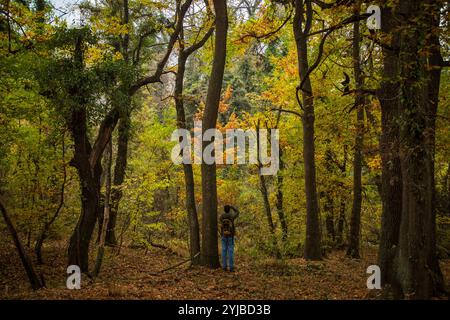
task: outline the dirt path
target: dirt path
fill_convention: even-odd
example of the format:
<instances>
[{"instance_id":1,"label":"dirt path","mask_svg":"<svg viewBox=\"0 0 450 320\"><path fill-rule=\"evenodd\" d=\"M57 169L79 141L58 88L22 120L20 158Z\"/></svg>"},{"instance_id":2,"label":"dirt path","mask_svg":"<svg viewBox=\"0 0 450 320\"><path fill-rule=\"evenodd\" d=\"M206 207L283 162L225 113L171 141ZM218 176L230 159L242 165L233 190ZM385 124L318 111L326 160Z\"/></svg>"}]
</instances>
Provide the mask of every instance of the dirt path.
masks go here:
<instances>
[{"instance_id":1,"label":"dirt path","mask_svg":"<svg viewBox=\"0 0 450 320\"><path fill-rule=\"evenodd\" d=\"M180 299L368 299L376 297L377 292L366 289L366 267L376 262L375 250L365 250L363 259L357 260L347 259L342 251L333 252L322 262L307 262L302 259L290 259L283 262L270 259L253 261L238 254L236 258L237 267L234 273L197 267L189 268L188 263L157 275L153 274L183 260L178 256L157 248L147 252L141 249L123 249L120 255L108 255L99 278L94 282L83 275L81 290L68 290L65 286L66 279L65 250L60 246L49 247L45 252L47 264L38 268L45 278L48 288L34 292L30 290L20 263L11 247L0 247L0 299ZM445 260L441 264L448 283L450 277L450 260Z\"/></svg>"}]
</instances>

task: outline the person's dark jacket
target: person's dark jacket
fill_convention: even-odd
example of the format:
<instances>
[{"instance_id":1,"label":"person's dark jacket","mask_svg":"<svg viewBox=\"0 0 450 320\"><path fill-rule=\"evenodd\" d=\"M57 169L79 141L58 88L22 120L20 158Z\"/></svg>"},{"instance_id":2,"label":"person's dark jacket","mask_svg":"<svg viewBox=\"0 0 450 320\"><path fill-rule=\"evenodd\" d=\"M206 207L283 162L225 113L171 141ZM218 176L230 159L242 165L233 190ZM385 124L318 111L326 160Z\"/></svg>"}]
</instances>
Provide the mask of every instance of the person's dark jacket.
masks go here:
<instances>
[{"instance_id":1,"label":"person's dark jacket","mask_svg":"<svg viewBox=\"0 0 450 320\"><path fill-rule=\"evenodd\" d=\"M239 210L234 207L230 206L230 210L229 212L225 212L220 216L220 220L221 226L224 219L228 219L232 221L233 225L233 237L235 234L234 220L239 216ZM221 236L222 234L222 230L220 230Z\"/></svg>"}]
</instances>

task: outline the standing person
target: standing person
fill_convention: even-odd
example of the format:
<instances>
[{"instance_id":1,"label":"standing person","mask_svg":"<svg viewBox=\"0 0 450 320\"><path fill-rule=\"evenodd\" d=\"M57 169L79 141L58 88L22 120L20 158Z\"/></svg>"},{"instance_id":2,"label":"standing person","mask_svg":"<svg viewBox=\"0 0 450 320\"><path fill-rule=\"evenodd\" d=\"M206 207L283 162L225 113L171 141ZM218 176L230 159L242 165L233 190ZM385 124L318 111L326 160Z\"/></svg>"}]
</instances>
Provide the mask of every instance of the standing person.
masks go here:
<instances>
[{"instance_id":1,"label":"standing person","mask_svg":"<svg viewBox=\"0 0 450 320\"><path fill-rule=\"evenodd\" d=\"M224 205L224 213L220 217L220 232L222 240L222 266L225 272L227 269L227 256L229 261L229 271L232 272L234 271L234 244L235 230L234 221L239 215L239 211L234 207L230 205Z\"/></svg>"}]
</instances>

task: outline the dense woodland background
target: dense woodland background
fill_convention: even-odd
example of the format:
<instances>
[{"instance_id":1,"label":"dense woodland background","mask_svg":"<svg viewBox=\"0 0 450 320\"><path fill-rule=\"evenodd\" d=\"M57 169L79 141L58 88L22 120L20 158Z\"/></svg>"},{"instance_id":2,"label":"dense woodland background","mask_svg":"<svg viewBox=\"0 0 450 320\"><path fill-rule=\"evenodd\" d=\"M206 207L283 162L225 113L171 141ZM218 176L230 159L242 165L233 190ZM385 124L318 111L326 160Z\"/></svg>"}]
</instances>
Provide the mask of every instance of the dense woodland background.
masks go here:
<instances>
[{"instance_id":1,"label":"dense woodland background","mask_svg":"<svg viewBox=\"0 0 450 320\"><path fill-rule=\"evenodd\" d=\"M67 2L66 8L44 0L2 0L0 6L0 212L0 298L243 298L298 299L309 298L428 298L445 296L450 276L450 202L449 5L447 1L390 0L362 1L266 0L110 0ZM194 120L203 120L203 128L280 129L280 169L275 177L259 175L262 165L175 165L171 159L171 134L177 127L192 130ZM224 274L219 265L217 218L227 203L242 211L237 223L236 273ZM65 289L66 266L79 265L84 273L81 291ZM366 290L366 268L374 263L381 267L383 290ZM381 30L369 30L366 24L368 5L381 7Z\"/></svg>"}]
</instances>

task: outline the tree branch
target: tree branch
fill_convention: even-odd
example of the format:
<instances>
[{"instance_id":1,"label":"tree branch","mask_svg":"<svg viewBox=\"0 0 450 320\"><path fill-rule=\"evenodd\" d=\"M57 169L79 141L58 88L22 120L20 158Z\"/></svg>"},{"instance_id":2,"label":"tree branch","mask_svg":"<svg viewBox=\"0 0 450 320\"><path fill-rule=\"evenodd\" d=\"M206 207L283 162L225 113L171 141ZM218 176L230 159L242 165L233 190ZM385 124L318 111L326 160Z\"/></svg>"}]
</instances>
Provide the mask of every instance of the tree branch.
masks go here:
<instances>
[{"instance_id":1,"label":"tree branch","mask_svg":"<svg viewBox=\"0 0 450 320\"><path fill-rule=\"evenodd\" d=\"M321 40L319 45L318 56L313 64L308 70L306 74L301 81L297 89L297 96L299 90L304 91L303 86L305 82L308 78L311 73L319 66L323 53L324 45L327 38L332 32L343 27L348 24L365 19L372 14L364 14L362 15L354 15L345 19L337 25L308 34L307 37L322 33L325 33Z\"/></svg>"},{"instance_id":2,"label":"tree branch","mask_svg":"<svg viewBox=\"0 0 450 320\"><path fill-rule=\"evenodd\" d=\"M160 78L163 72L165 66L172 52L175 43L182 28L184 17L193 0L187 0L179 9L177 16L176 24L175 29L171 35L169 41L167 49L165 54L161 61L158 63L155 72L151 75L137 80L135 84L130 87L129 94L132 95L141 87L151 83L161 82Z\"/></svg>"},{"instance_id":3,"label":"tree branch","mask_svg":"<svg viewBox=\"0 0 450 320\"><path fill-rule=\"evenodd\" d=\"M215 28L214 26L211 26L209 30L205 34L200 41L197 42L192 45L183 51L182 54L186 57L190 56L191 54L203 46L213 33Z\"/></svg>"},{"instance_id":4,"label":"tree branch","mask_svg":"<svg viewBox=\"0 0 450 320\"><path fill-rule=\"evenodd\" d=\"M91 168L94 168L96 164L103 152L110 139L112 133L117 123L119 118L119 111L115 108L109 112L101 123L99 131L91 152L89 156L89 161Z\"/></svg>"},{"instance_id":5,"label":"tree branch","mask_svg":"<svg viewBox=\"0 0 450 320\"><path fill-rule=\"evenodd\" d=\"M342 96L353 94L370 95L375 95L377 94L377 90L375 89L354 89L343 93Z\"/></svg>"},{"instance_id":6,"label":"tree branch","mask_svg":"<svg viewBox=\"0 0 450 320\"><path fill-rule=\"evenodd\" d=\"M288 113L293 114L301 118L303 116L300 113L292 110L288 110L280 108L273 108L269 110L274 111L275 111Z\"/></svg>"},{"instance_id":7,"label":"tree branch","mask_svg":"<svg viewBox=\"0 0 450 320\"><path fill-rule=\"evenodd\" d=\"M350 1L348 0L338 0L332 3L327 3L323 1L319 0L312 0L313 3L317 5L322 9L330 9L337 6L342 5L346 5L350 3Z\"/></svg>"},{"instance_id":8,"label":"tree branch","mask_svg":"<svg viewBox=\"0 0 450 320\"><path fill-rule=\"evenodd\" d=\"M354 22L366 19L372 15L371 13L364 13L366 14L357 15L353 15L345 19L336 25L323 29L307 34L307 37L323 33L331 32L344 27L348 24L354 23Z\"/></svg>"},{"instance_id":9,"label":"tree branch","mask_svg":"<svg viewBox=\"0 0 450 320\"><path fill-rule=\"evenodd\" d=\"M258 35L254 33L251 33L244 35L238 39L233 42L238 43L245 41L243 40L249 37L257 39L263 39L268 38L273 35L279 32L287 23L291 18L292 16L292 10L291 10L286 18L281 25L274 30L264 34Z\"/></svg>"}]
</instances>

